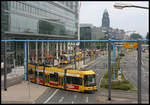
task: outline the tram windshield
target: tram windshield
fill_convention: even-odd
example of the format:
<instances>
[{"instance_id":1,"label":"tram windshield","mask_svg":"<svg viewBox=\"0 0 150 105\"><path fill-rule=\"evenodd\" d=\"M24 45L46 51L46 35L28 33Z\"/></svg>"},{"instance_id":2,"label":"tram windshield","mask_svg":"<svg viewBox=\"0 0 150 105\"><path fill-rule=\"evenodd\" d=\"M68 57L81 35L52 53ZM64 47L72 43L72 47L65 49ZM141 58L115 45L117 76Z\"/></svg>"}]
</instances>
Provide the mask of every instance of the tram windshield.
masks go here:
<instances>
[{"instance_id":1,"label":"tram windshield","mask_svg":"<svg viewBox=\"0 0 150 105\"><path fill-rule=\"evenodd\" d=\"M93 75L85 75L84 80L85 80L84 83L85 86L96 86L96 81L95 74Z\"/></svg>"},{"instance_id":2,"label":"tram windshield","mask_svg":"<svg viewBox=\"0 0 150 105\"><path fill-rule=\"evenodd\" d=\"M60 56L62 57L60 58L62 61L66 61L68 59L64 56Z\"/></svg>"}]
</instances>

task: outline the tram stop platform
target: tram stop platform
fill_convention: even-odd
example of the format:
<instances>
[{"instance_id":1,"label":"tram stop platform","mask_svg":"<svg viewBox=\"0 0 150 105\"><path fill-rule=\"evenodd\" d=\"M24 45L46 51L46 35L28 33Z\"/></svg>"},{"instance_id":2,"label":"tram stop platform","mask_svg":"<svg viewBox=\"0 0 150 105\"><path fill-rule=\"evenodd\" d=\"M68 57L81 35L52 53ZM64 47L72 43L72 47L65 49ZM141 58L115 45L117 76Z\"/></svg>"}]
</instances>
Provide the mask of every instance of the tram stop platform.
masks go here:
<instances>
[{"instance_id":1,"label":"tram stop platform","mask_svg":"<svg viewBox=\"0 0 150 105\"><path fill-rule=\"evenodd\" d=\"M47 87L36 85L38 84L34 84L27 81L24 81L24 66L20 66L15 68L14 69L13 67L12 72L11 72L7 74L7 91L4 91L4 75L1 75L1 102L5 104L10 103L10 104L13 103L34 103L34 99L35 101L39 96L43 94L43 93Z\"/></svg>"},{"instance_id":2,"label":"tram stop platform","mask_svg":"<svg viewBox=\"0 0 150 105\"><path fill-rule=\"evenodd\" d=\"M42 95L48 87L43 86L28 82L29 81L22 81L22 82L16 85L11 86L7 88L7 91L4 91L4 89L1 89L1 101L3 104L12 103L35 103L35 101L38 97Z\"/></svg>"}]
</instances>

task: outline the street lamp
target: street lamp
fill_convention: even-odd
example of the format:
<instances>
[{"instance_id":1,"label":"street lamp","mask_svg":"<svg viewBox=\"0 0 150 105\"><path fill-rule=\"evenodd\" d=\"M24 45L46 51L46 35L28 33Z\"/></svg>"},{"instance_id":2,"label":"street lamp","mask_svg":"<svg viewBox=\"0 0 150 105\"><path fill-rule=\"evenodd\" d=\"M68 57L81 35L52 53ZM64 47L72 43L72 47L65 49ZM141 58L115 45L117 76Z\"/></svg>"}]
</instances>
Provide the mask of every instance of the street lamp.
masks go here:
<instances>
[{"instance_id":1,"label":"street lamp","mask_svg":"<svg viewBox=\"0 0 150 105\"><path fill-rule=\"evenodd\" d=\"M148 7L138 6L130 4L120 3L115 3L114 6L116 9L122 9L128 7L132 7L145 9L150 9Z\"/></svg>"}]
</instances>

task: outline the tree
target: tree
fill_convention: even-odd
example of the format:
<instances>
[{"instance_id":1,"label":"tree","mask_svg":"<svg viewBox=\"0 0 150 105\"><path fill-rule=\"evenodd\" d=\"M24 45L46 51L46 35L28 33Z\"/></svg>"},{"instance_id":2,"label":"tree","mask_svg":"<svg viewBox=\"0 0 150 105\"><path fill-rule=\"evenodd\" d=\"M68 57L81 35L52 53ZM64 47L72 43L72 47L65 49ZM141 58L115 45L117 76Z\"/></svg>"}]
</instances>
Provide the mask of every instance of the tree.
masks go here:
<instances>
[{"instance_id":1,"label":"tree","mask_svg":"<svg viewBox=\"0 0 150 105\"><path fill-rule=\"evenodd\" d=\"M133 40L143 39L141 35L137 33L133 33L132 35L131 33L130 39Z\"/></svg>"}]
</instances>

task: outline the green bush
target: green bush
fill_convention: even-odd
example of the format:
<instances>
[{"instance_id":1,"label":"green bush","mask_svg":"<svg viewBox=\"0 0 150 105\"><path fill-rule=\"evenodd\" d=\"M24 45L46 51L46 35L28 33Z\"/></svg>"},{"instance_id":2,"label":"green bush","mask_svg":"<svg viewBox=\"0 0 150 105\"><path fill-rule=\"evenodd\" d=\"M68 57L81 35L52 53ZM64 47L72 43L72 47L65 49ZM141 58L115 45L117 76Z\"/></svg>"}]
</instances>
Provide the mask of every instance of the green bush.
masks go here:
<instances>
[{"instance_id":1,"label":"green bush","mask_svg":"<svg viewBox=\"0 0 150 105\"><path fill-rule=\"evenodd\" d=\"M120 53L120 56L125 56L125 54L124 53Z\"/></svg>"},{"instance_id":2,"label":"green bush","mask_svg":"<svg viewBox=\"0 0 150 105\"><path fill-rule=\"evenodd\" d=\"M129 90L130 88L129 84L123 84L119 86L119 89L122 90Z\"/></svg>"},{"instance_id":3,"label":"green bush","mask_svg":"<svg viewBox=\"0 0 150 105\"><path fill-rule=\"evenodd\" d=\"M123 80L122 83L127 84L129 84L129 81L127 80Z\"/></svg>"}]
</instances>

